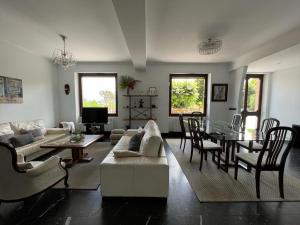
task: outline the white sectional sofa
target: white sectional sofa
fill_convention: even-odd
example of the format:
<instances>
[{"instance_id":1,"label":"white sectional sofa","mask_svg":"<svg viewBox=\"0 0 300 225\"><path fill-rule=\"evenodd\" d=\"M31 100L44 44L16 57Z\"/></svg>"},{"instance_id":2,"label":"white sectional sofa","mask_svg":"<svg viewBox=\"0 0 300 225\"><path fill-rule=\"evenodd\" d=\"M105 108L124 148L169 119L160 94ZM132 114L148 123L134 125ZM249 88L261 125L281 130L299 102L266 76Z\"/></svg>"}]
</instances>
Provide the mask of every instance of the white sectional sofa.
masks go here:
<instances>
[{"instance_id":1,"label":"white sectional sofa","mask_svg":"<svg viewBox=\"0 0 300 225\"><path fill-rule=\"evenodd\" d=\"M67 129L59 128L46 128L44 124L43 120L39 119L38 120L26 121L11 122L3 123L0 124L0 135L8 135L6 134L18 135L20 134L22 129L40 128L42 132L43 136L43 138L27 145L20 147L16 148L16 151L18 155L18 158L22 158L22 157L26 159L26 161L29 161L47 153L48 153L54 149L44 149L40 148L40 145L46 142L60 138L64 136L65 136L68 131Z\"/></svg>"},{"instance_id":2,"label":"white sectional sofa","mask_svg":"<svg viewBox=\"0 0 300 225\"><path fill-rule=\"evenodd\" d=\"M144 129L145 133L141 142L140 151L139 150L140 156L136 157L124 157L118 158L114 156L114 151L128 151L129 141L132 136L138 132L137 130L128 130L102 162L100 166L101 192L103 197L161 197L165 198L168 196L169 182L169 167L165 152L163 145L163 141L158 127L154 121L148 121Z\"/></svg>"}]
</instances>

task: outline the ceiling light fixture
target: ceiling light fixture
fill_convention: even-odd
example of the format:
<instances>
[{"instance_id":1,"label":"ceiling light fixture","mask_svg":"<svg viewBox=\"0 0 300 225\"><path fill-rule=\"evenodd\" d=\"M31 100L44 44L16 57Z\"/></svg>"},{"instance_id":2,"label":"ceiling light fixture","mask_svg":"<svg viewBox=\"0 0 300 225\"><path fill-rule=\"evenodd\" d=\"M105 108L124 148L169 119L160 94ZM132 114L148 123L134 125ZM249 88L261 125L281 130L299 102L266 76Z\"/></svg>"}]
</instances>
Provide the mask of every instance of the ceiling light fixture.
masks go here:
<instances>
[{"instance_id":1,"label":"ceiling light fixture","mask_svg":"<svg viewBox=\"0 0 300 225\"><path fill-rule=\"evenodd\" d=\"M65 44L65 42L67 38L65 35L60 34L59 36L62 38L63 42L63 49L56 49L53 53L53 63L56 64L60 65L66 70L71 66L75 65L76 63L73 56L71 52L66 51Z\"/></svg>"},{"instance_id":2,"label":"ceiling light fixture","mask_svg":"<svg viewBox=\"0 0 300 225\"><path fill-rule=\"evenodd\" d=\"M216 39L208 38L207 40L200 43L199 46L199 53L202 55L209 55L214 54L220 51L222 46L222 40L218 39Z\"/></svg>"}]
</instances>

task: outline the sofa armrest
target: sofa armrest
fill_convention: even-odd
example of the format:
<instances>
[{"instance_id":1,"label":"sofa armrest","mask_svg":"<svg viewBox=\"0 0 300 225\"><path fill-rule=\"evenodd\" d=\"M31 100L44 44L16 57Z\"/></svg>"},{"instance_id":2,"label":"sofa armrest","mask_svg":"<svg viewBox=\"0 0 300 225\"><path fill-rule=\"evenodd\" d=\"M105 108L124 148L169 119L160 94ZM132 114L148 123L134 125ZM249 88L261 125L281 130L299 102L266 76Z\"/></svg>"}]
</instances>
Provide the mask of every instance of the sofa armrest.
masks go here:
<instances>
[{"instance_id":1,"label":"sofa armrest","mask_svg":"<svg viewBox=\"0 0 300 225\"><path fill-rule=\"evenodd\" d=\"M129 129L125 131L124 135L128 136L132 136L138 133L138 129Z\"/></svg>"},{"instance_id":2,"label":"sofa armrest","mask_svg":"<svg viewBox=\"0 0 300 225\"><path fill-rule=\"evenodd\" d=\"M57 156L52 156L47 160L35 167L26 171L26 174L29 176L35 177L50 171L59 167L59 169L64 170L64 169L61 164L61 159Z\"/></svg>"},{"instance_id":3,"label":"sofa armrest","mask_svg":"<svg viewBox=\"0 0 300 225\"><path fill-rule=\"evenodd\" d=\"M69 130L66 128L48 128L45 130L47 130L46 134L65 134L69 133Z\"/></svg>"},{"instance_id":4,"label":"sofa armrest","mask_svg":"<svg viewBox=\"0 0 300 225\"><path fill-rule=\"evenodd\" d=\"M17 163L24 163L25 162L24 155L21 153L17 153Z\"/></svg>"}]
</instances>

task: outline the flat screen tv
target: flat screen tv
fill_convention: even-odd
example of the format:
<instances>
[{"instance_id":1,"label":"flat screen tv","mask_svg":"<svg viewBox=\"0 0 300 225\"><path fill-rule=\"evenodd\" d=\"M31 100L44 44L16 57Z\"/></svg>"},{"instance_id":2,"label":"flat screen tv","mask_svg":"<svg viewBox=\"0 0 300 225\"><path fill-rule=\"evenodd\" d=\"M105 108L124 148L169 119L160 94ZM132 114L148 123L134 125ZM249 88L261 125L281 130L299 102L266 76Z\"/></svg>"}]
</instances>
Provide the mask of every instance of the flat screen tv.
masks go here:
<instances>
[{"instance_id":1,"label":"flat screen tv","mask_svg":"<svg viewBox=\"0 0 300 225\"><path fill-rule=\"evenodd\" d=\"M82 123L88 123L86 124L93 123L107 123L108 121L108 108L106 107L102 107L104 108L82 108Z\"/></svg>"}]
</instances>

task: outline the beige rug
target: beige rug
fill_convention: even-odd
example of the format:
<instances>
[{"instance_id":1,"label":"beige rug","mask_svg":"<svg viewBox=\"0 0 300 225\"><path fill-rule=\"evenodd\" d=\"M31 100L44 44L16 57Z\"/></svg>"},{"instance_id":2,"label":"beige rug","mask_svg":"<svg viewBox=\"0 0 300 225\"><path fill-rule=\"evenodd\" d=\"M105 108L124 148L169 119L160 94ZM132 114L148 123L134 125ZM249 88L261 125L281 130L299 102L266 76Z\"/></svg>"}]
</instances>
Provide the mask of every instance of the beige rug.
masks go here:
<instances>
[{"instance_id":1,"label":"beige rug","mask_svg":"<svg viewBox=\"0 0 300 225\"><path fill-rule=\"evenodd\" d=\"M200 158L198 153L194 151L193 159L192 163L189 162L190 150L190 145L187 145L184 154L180 148L179 150L180 140L178 139L167 139L167 141L172 150L172 151L186 176L192 188L200 201L201 202L229 202L252 201L300 201L300 180L294 177L284 175L284 187L285 199L281 199L279 194L278 177L278 172L262 172L261 181L261 200L256 199L255 178L254 173L249 173L242 169L239 169L238 180L234 180L234 168L230 168L228 173L226 173L222 170L217 170L217 165L212 162L210 153L208 156L208 160L203 162L202 172L199 171L199 163Z\"/></svg>"},{"instance_id":2,"label":"beige rug","mask_svg":"<svg viewBox=\"0 0 300 225\"><path fill-rule=\"evenodd\" d=\"M102 161L106 156L112 148L111 144L108 142L96 142L86 149L85 148L85 152L88 152L94 159L90 162L74 164L72 167L68 169L69 173L69 180L68 178L69 188L67 189L78 189L95 190L99 188L100 182L100 171L99 166ZM63 158L71 158L71 150L67 149L64 151L59 153L58 155ZM54 188L65 188L63 181L59 182Z\"/></svg>"}]
</instances>

